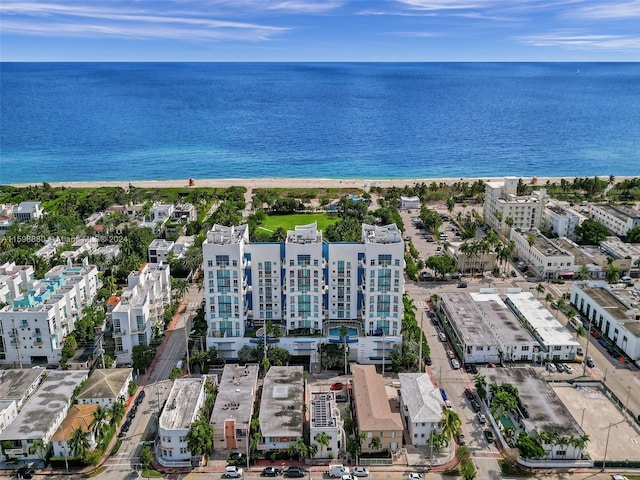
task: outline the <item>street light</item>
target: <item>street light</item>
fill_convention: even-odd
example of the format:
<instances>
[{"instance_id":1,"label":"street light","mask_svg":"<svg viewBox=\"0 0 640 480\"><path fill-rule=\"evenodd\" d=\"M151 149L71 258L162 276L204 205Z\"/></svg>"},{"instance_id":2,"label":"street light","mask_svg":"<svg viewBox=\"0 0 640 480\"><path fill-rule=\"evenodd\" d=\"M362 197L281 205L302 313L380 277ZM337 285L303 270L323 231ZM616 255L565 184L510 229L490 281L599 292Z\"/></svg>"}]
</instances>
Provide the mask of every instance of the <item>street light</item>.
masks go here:
<instances>
[{"instance_id":1,"label":"street light","mask_svg":"<svg viewBox=\"0 0 640 480\"><path fill-rule=\"evenodd\" d=\"M583 426L584 415L586 410L586 408L583 408L582 410L582 414L581 419L580 426L581 430Z\"/></svg>"},{"instance_id":2,"label":"street light","mask_svg":"<svg viewBox=\"0 0 640 480\"><path fill-rule=\"evenodd\" d=\"M588 324L589 326L586 338L586 344L585 355L583 361L583 369L582 376L586 376L586 360L588 357L589 347L591 342L590 341L592 322L590 320ZM605 376L605 381L606 379L606 374Z\"/></svg>"},{"instance_id":3,"label":"street light","mask_svg":"<svg viewBox=\"0 0 640 480\"><path fill-rule=\"evenodd\" d=\"M624 415L625 421L627 418L628 404L629 404L631 388L630 386L627 386L628 392L624 410Z\"/></svg>"},{"instance_id":4,"label":"street light","mask_svg":"<svg viewBox=\"0 0 640 480\"><path fill-rule=\"evenodd\" d=\"M610 431L612 424L610 421L609 424L607 436L606 440L604 456L602 468L602 471L604 471L606 467L606 458L608 447L610 432Z\"/></svg>"}]
</instances>

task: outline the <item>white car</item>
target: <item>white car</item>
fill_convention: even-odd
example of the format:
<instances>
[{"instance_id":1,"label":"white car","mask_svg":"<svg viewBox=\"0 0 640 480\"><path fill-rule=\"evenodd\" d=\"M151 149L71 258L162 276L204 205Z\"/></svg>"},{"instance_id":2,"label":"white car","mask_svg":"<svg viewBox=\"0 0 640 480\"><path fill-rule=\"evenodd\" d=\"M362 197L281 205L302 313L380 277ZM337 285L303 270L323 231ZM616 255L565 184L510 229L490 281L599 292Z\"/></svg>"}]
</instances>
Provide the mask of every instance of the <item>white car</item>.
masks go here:
<instances>
[{"instance_id":1,"label":"white car","mask_svg":"<svg viewBox=\"0 0 640 480\"><path fill-rule=\"evenodd\" d=\"M550 364L547 364L547 370L552 373L555 373L557 370L556 366L552 363L548 363Z\"/></svg>"},{"instance_id":2,"label":"white car","mask_svg":"<svg viewBox=\"0 0 640 480\"><path fill-rule=\"evenodd\" d=\"M369 475L369 470L365 467L354 467L352 473L353 477L368 477Z\"/></svg>"},{"instance_id":3,"label":"white car","mask_svg":"<svg viewBox=\"0 0 640 480\"><path fill-rule=\"evenodd\" d=\"M445 333L441 332L438 334L440 341L445 342L447 341L447 338Z\"/></svg>"},{"instance_id":4,"label":"white car","mask_svg":"<svg viewBox=\"0 0 640 480\"><path fill-rule=\"evenodd\" d=\"M418 473L410 473L408 478L410 479L408 480L423 480L423 478L422 474Z\"/></svg>"},{"instance_id":5,"label":"white car","mask_svg":"<svg viewBox=\"0 0 640 480\"><path fill-rule=\"evenodd\" d=\"M563 364L564 371L569 374L573 374L573 370L572 367L567 364Z\"/></svg>"}]
</instances>

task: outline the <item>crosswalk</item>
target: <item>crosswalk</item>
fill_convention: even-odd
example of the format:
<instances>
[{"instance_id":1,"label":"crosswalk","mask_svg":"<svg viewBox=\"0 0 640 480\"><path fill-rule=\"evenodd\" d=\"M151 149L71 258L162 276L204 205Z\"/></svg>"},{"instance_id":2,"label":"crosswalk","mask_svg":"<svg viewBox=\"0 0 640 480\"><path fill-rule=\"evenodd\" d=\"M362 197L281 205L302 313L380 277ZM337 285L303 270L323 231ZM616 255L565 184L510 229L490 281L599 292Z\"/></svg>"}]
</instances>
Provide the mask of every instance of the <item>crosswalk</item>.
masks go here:
<instances>
[{"instance_id":1,"label":"crosswalk","mask_svg":"<svg viewBox=\"0 0 640 480\"><path fill-rule=\"evenodd\" d=\"M414 301L414 305L419 308L423 308L427 307L427 303L425 301L419 300L418 301Z\"/></svg>"}]
</instances>

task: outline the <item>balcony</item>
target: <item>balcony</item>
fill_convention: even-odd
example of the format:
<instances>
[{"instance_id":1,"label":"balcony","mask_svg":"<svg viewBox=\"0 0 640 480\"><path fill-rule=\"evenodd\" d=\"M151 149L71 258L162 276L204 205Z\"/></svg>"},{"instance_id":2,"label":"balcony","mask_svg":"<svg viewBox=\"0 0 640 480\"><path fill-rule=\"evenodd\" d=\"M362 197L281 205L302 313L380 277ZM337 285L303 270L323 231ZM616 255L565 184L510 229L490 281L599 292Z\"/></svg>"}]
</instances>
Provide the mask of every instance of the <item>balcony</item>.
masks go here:
<instances>
[{"instance_id":1,"label":"balcony","mask_svg":"<svg viewBox=\"0 0 640 480\"><path fill-rule=\"evenodd\" d=\"M126 330L118 329L114 329L113 334L114 337L119 337L128 335Z\"/></svg>"}]
</instances>

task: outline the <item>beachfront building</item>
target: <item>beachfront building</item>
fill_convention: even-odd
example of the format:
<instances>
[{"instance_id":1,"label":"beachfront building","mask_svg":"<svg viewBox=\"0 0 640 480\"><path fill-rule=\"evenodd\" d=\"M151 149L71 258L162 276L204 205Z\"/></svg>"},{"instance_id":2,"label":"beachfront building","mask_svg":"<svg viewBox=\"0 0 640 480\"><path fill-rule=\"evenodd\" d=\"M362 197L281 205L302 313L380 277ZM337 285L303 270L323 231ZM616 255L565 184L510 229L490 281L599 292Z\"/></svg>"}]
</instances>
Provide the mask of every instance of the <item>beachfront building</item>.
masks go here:
<instances>
[{"instance_id":1,"label":"beachfront building","mask_svg":"<svg viewBox=\"0 0 640 480\"><path fill-rule=\"evenodd\" d=\"M616 235L621 236L626 236L627 232L632 228L640 225L640 210L634 208L623 206L602 205L592 204L590 207L591 218L604 226Z\"/></svg>"},{"instance_id":2,"label":"beachfront building","mask_svg":"<svg viewBox=\"0 0 640 480\"><path fill-rule=\"evenodd\" d=\"M191 222L197 220L197 214L196 209L194 205L190 203L181 203L174 205L172 216L173 220L178 222L185 223Z\"/></svg>"},{"instance_id":3,"label":"beachfront building","mask_svg":"<svg viewBox=\"0 0 640 480\"><path fill-rule=\"evenodd\" d=\"M305 383L303 366L271 366L264 379L260 408L259 419L261 439L258 449L264 452L275 451L288 451L290 445L295 444L297 440L303 439L304 415L303 411Z\"/></svg>"},{"instance_id":4,"label":"beachfront building","mask_svg":"<svg viewBox=\"0 0 640 480\"><path fill-rule=\"evenodd\" d=\"M163 226L168 221L171 219L175 208L173 204L165 204L158 202L154 202L149 210L149 213L141 223L140 227L144 228L145 227L150 228L155 231Z\"/></svg>"},{"instance_id":5,"label":"beachfront building","mask_svg":"<svg viewBox=\"0 0 640 480\"><path fill-rule=\"evenodd\" d=\"M542 227L560 237L566 237L572 240L576 240L575 228L583 222L587 218L574 210L556 201L549 201L545 206L543 213Z\"/></svg>"},{"instance_id":6,"label":"beachfront building","mask_svg":"<svg viewBox=\"0 0 640 480\"><path fill-rule=\"evenodd\" d=\"M400 199L401 204L400 207L402 209L421 209L421 202L419 196L401 196Z\"/></svg>"},{"instance_id":7,"label":"beachfront building","mask_svg":"<svg viewBox=\"0 0 640 480\"><path fill-rule=\"evenodd\" d=\"M175 380L172 388L159 419L158 438L156 445L156 459L163 467L191 467L191 455L187 445L187 435L191 424L196 420L205 399L204 377L198 378L180 378Z\"/></svg>"},{"instance_id":8,"label":"beachfront building","mask_svg":"<svg viewBox=\"0 0 640 480\"><path fill-rule=\"evenodd\" d=\"M16 265L15 262L6 262L0 266L0 303L9 303L19 296L24 289L34 280L34 270L32 265Z\"/></svg>"},{"instance_id":9,"label":"beachfront building","mask_svg":"<svg viewBox=\"0 0 640 480\"><path fill-rule=\"evenodd\" d=\"M431 432L440 432L439 423L443 417L443 410L445 406L439 390L432 382L430 377L423 373L399 373L400 387L400 411L410 443L414 445L428 445Z\"/></svg>"},{"instance_id":10,"label":"beachfront building","mask_svg":"<svg viewBox=\"0 0 640 480\"><path fill-rule=\"evenodd\" d=\"M573 360L580 344L571 334L540 302L533 294L527 291L518 293L506 292L505 297L506 303L541 346L540 350L536 355L535 362Z\"/></svg>"},{"instance_id":11,"label":"beachfront building","mask_svg":"<svg viewBox=\"0 0 640 480\"><path fill-rule=\"evenodd\" d=\"M640 307L640 290L635 288L631 289L623 288L611 288L604 282L598 281L596 282L574 282L571 293L571 302L579 312L601 331L603 336L612 342L633 361L640 360Z\"/></svg>"},{"instance_id":12,"label":"beachfront building","mask_svg":"<svg viewBox=\"0 0 640 480\"><path fill-rule=\"evenodd\" d=\"M353 377L352 396L352 411L356 421L356 435L364 434L364 440L362 444L362 452L372 453L376 451L385 450L395 453L402 444L402 437L404 428L400 414L396 412L392 412L382 376L377 373L375 365L358 365L352 364L351 369ZM378 439L380 448L375 448L377 442L373 441L374 437Z\"/></svg>"},{"instance_id":13,"label":"beachfront building","mask_svg":"<svg viewBox=\"0 0 640 480\"><path fill-rule=\"evenodd\" d=\"M501 181L494 182L490 181L485 183L484 214L484 221L497 232L505 232L509 227L506 221L509 217L513 222L511 228L530 229L539 227L542 221L543 209L547 198L545 189L541 189L530 195L517 195L518 177L506 177Z\"/></svg>"},{"instance_id":14,"label":"beachfront building","mask_svg":"<svg viewBox=\"0 0 640 480\"><path fill-rule=\"evenodd\" d=\"M530 335L503 301L498 293L492 289L482 289L482 291L470 294L466 293L443 293L439 296L436 307L444 321L445 327L453 340L452 345L458 357L465 363L494 363L498 364L517 361L533 361L535 355L540 349L538 342ZM513 289L515 293L521 289Z\"/></svg>"},{"instance_id":15,"label":"beachfront building","mask_svg":"<svg viewBox=\"0 0 640 480\"><path fill-rule=\"evenodd\" d=\"M360 362L380 362L379 342L367 340L368 336L383 337L389 350L399 341L403 311L402 295L404 291L404 246L400 232L395 225L380 226L362 225L362 242L326 243L315 223L288 230L284 243L251 243L246 225L228 227L216 225L208 232L203 247L203 266L206 312L208 322L207 347L216 346L221 355L229 359L237 358L237 351L249 342L244 333L263 326L268 322L279 325L284 336L273 340L297 355L315 355L317 344L340 340L340 327L346 326L354 357Z\"/></svg>"},{"instance_id":16,"label":"beachfront building","mask_svg":"<svg viewBox=\"0 0 640 480\"><path fill-rule=\"evenodd\" d=\"M309 434L310 444L315 444L317 451L314 458L335 458L339 452L344 450L346 446L346 434L344 430L344 422L341 416L340 410L336 402L336 392L328 389L321 391L314 391L310 393L309 425ZM328 445L321 444L318 440L323 433L327 435Z\"/></svg>"},{"instance_id":17,"label":"beachfront building","mask_svg":"<svg viewBox=\"0 0 640 480\"><path fill-rule=\"evenodd\" d=\"M16 221L23 222L27 222L38 219L42 217L44 213L42 207L42 202L36 201L34 202L22 202L18 205L13 207L13 215Z\"/></svg>"},{"instance_id":18,"label":"beachfront building","mask_svg":"<svg viewBox=\"0 0 640 480\"><path fill-rule=\"evenodd\" d=\"M14 219L13 214L13 206L5 204L0 204L0 236L2 236L9 232L13 223Z\"/></svg>"},{"instance_id":19,"label":"beachfront building","mask_svg":"<svg viewBox=\"0 0 640 480\"><path fill-rule=\"evenodd\" d=\"M250 424L254 411L254 402L257 391L258 374L259 366L254 364L243 366L236 364L226 364L223 371L219 384L215 403L210 420L210 424L213 428L213 448L217 450L230 449L244 452L248 451L250 439Z\"/></svg>"},{"instance_id":20,"label":"beachfront building","mask_svg":"<svg viewBox=\"0 0 640 480\"><path fill-rule=\"evenodd\" d=\"M513 229L509 238L515 242L515 254L526 262L535 269L535 273L544 279L549 280L571 275L576 271L574 255L559 246L557 242L546 237L536 229L528 230Z\"/></svg>"},{"instance_id":21,"label":"beachfront building","mask_svg":"<svg viewBox=\"0 0 640 480\"><path fill-rule=\"evenodd\" d=\"M171 253L174 247L174 242L163 239L154 239L150 244L148 248L148 259L150 263L168 263L169 254Z\"/></svg>"},{"instance_id":22,"label":"beachfront building","mask_svg":"<svg viewBox=\"0 0 640 480\"><path fill-rule=\"evenodd\" d=\"M510 384L517 389L518 398L517 407L514 413L506 414L500 419L492 420L500 436L505 439L505 431L507 427L514 428L513 438L517 439L521 431L530 436L535 436L537 432L556 432L555 438L573 440L564 444L558 442L541 444L545 452L544 463L539 465L549 468L550 464L546 460L582 460L585 452L585 443L573 442L578 439L584 439L585 433L573 416L544 377L531 367L507 368L509 369L482 368L479 373L484 377L488 386L495 384L499 385ZM487 388L487 403L490 404L492 396L491 388ZM575 388L568 384L565 388Z\"/></svg>"},{"instance_id":23,"label":"beachfront building","mask_svg":"<svg viewBox=\"0 0 640 480\"><path fill-rule=\"evenodd\" d=\"M41 461L42 452L29 447L40 440L47 450L52 437L66 417L75 390L87 376L88 371L84 370L75 371L48 371L46 377L41 383L37 391L30 397L17 416L0 434L0 443L4 456L0 462L0 468L9 468L17 462L37 462Z\"/></svg>"},{"instance_id":24,"label":"beachfront building","mask_svg":"<svg viewBox=\"0 0 640 480\"><path fill-rule=\"evenodd\" d=\"M95 404L88 404L86 405L72 405L69 409L67 415L58 429L54 434L51 440L53 451L52 456L60 458L65 458L69 459L75 457L70 442L74 435L76 430L82 431L88 443L88 451L95 449L97 445L96 438L94 434L94 419L93 415L99 406Z\"/></svg>"},{"instance_id":25,"label":"beachfront building","mask_svg":"<svg viewBox=\"0 0 640 480\"><path fill-rule=\"evenodd\" d=\"M0 364L12 364L16 365L58 363L60 359L63 339L74 330L75 324L85 306L92 302L97 292L98 284L98 273L96 265L89 265L86 258L81 266L59 265L47 272L44 279L30 281L21 294L0 310Z\"/></svg>"},{"instance_id":26,"label":"beachfront building","mask_svg":"<svg viewBox=\"0 0 640 480\"><path fill-rule=\"evenodd\" d=\"M129 383L133 380L133 368L118 368L116 369L94 369L91 373L81 392L77 395L77 400L79 404L97 404L102 406L108 408L120 398L125 400L129 397L128 392Z\"/></svg>"},{"instance_id":27,"label":"beachfront building","mask_svg":"<svg viewBox=\"0 0 640 480\"><path fill-rule=\"evenodd\" d=\"M131 272L128 277L128 286L122 293L118 303L111 311L111 317L113 324L113 336L115 343L115 351L118 364L131 364L133 347L137 345L149 345L153 334L164 327L163 322L163 316L165 308L171 300L170 270L168 265L146 263L137 271Z\"/></svg>"}]
</instances>

